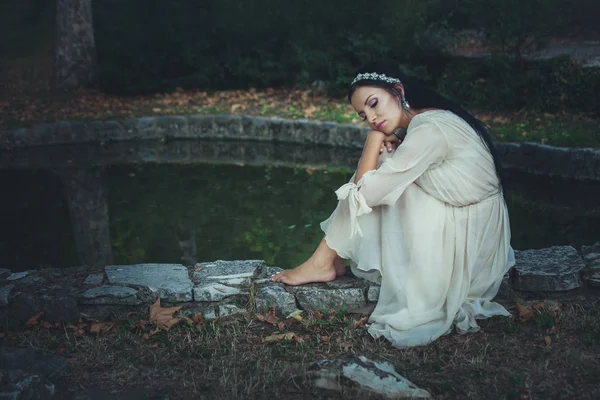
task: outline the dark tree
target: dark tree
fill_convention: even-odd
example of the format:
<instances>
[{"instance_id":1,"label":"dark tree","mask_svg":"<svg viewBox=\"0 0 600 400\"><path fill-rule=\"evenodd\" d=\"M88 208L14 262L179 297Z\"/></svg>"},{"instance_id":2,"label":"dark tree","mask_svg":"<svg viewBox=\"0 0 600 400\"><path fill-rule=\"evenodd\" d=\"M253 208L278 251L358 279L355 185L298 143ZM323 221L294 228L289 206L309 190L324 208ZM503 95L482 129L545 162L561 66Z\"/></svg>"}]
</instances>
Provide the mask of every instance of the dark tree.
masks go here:
<instances>
[{"instance_id":1,"label":"dark tree","mask_svg":"<svg viewBox=\"0 0 600 400\"><path fill-rule=\"evenodd\" d=\"M56 46L55 50L53 86L59 89L68 89L82 86L92 83L95 75L96 51L92 18L92 11L91 0L57 0L56 35Z\"/></svg>"}]
</instances>

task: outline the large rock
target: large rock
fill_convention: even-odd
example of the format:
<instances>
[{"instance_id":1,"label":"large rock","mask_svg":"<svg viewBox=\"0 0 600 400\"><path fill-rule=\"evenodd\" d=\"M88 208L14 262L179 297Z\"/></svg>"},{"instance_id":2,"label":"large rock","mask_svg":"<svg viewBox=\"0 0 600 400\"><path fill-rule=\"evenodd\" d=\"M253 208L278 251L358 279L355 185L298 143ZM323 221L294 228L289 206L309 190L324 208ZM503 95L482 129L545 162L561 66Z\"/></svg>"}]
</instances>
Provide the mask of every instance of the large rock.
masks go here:
<instances>
[{"instance_id":1,"label":"large rock","mask_svg":"<svg viewBox=\"0 0 600 400\"><path fill-rule=\"evenodd\" d=\"M0 279L4 279L10 276L12 273L10 269L0 268Z\"/></svg>"},{"instance_id":2,"label":"large rock","mask_svg":"<svg viewBox=\"0 0 600 400\"><path fill-rule=\"evenodd\" d=\"M282 286L276 285L266 286L259 290L255 297L255 306L258 313L265 313L272 307L276 307L276 312L279 316L284 317L297 310L296 298L293 294L286 291Z\"/></svg>"},{"instance_id":3,"label":"large rock","mask_svg":"<svg viewBox=\"0 0 600 400\"><path fill-rule=\"evenodd\" d=\"M189 277L187 268L180 264L138 264L136 265L119 265L107 266L105 270L109 283L115 285L133 285L147 287L152 291L157 293L162 300L169 302L184 302L192 300L192 290L193 284Z\"/></svg>"},{"instance_id":4,"label":"large rock","mask_svg":"<svg viewBox=\"0 0 600 400\"><path fill-rule=\"evenodd\" d=\"M515 251L516 264L515 267L516 272L513 281L513 286L516 290L531 291L563 291L575 289L581 286L582 282L581 277L581 272L585 267L583 260L572 246L555 246L550 248L533 250Z\"/></svg>"},{"instance_id":5,"label":"large rock","mask_svg":"<svg viewBox=\"0 0 600 400\"><path fill-rule=\"evenodd\" d=\"M345 288L333 289L317 287L299 287L294 290L298 303L302 309L306 310L315 311L325 310L330 311L338 311L342 309L351 310L361 308L366 306L366 300L363 288Z\"/></svg>"},{"instance_id":6,"label":"large rock","mask_svg":"<svg viewBox=\"0 0 600 400\"><path fill-rule=\"evenodd\" d=\"M3 370L20 370L26 373L31 374L43 375L52 378L58 374L64 373L70 369L70 365L65 358L48 354L42 350L29 348L20 348L0 347L0 365Z\"/></svg>"},{"instance_id":7,"label":"large rock","mask_svg":"<svg viewBox=\"0 0 600 400\"><path fill-rule=\"evenodd\" d=\"M86 290L80 297L80 302L89 305L138 305L142 303L142 300L137 297L137 290L129 287L103 285L101 286Z\"/></svg>"},{"instance_id":8,"label":"large rock","mask_svg":"<svg viewBox=\"0 0 600 400\"><path fill-rule=\"evenodd\" d=\"M10 316L12 324L20 324L24 322L32 316L40 312L44 313L44 320L53 323L57 322L74 323L79 322L80 314L75 293L73 288L44 288L35 292L23 291L14 294L11 300L10 306L7 311Z\"/></svg>"},{"instance_id":9,"label":"large rock","mask_svg":"<svg viewBox=\"0 0 600 400\"><path fill-rule=\"evenodd\" d=\"M375 393L386 398L431 398L430 392L418 387L395 371L394 367L389 362L374 362L363 356L351 356L344 359L324 359L308 367L308 374L313 385L320 388L342 391L344 388L359 391ZM358 393L352 398L360 398L365 397L366 393Z\"/></svg>"},{"instance_id":10,"label":"large rock","mask_svg":"<svg viewBox=\"0 0 600 400\"><path fill-rule=\"evenodd\" d=\"M55 391L55 385L53 382L59 375L67 371L70 367L66 359L48 354L40 350L34 349L24 349L4 347L0 349L0 365L2 369L2 375L0 391L0 398L5 399L48 399L53 398Z\"/></svg>"},{"instance_id":11,"label":"large rock","mask_svg":"<svg viewBox=\"0 0 600 400\"><path fill-rule=\"evenodd\" d=\"M201 283L213 281L226 282L230 284L248 284L250 281L265 265L264 261L260 260L250 260L228 261L219 260L214 262L199 263L195 265L193 276L194 282Z\"/></svg>"},{"instance_id":12,"label":"large rock","mask_svg":"<svg viewBox=\"0 0 600 400\"><path fill-rule=\"evenodd\" d=\"M12 273L10 276L9 275L6 279L10 281L14 281L22 279L36 272L35 270L30 270L26 271Z\"/></svg>"}]
</instances>

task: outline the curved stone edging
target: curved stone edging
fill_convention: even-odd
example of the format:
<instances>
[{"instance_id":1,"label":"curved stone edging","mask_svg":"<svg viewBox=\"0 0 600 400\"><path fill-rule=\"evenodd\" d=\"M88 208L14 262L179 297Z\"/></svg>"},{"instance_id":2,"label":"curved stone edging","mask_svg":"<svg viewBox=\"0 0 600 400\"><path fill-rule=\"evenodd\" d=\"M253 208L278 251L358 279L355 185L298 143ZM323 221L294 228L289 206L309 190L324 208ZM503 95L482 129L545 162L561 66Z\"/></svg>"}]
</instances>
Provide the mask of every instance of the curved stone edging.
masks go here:
<instances>
[{"instance_id":1,"label":"curved stone edging","mask_svg":"<svg viewBox=\"0 0 600 400\"><path fill-rule=\"evenodd\" d=\"M6 149L25 147L96 142L152 140L209 139L241 140L298 144L312 144L348 148L362 148L367 128L355 125L326 122L245 116L215 115L190 115L186 116L167 116L132 118L116 121L64 121L53 123L44 123L25 128L21 128L0 132L0 145ZM600 150L588 148L568 148L530 143L498 143L497 148L503 164L510 168L534 174L580 180L600 180Z\"/></svg>"}]
</instances>

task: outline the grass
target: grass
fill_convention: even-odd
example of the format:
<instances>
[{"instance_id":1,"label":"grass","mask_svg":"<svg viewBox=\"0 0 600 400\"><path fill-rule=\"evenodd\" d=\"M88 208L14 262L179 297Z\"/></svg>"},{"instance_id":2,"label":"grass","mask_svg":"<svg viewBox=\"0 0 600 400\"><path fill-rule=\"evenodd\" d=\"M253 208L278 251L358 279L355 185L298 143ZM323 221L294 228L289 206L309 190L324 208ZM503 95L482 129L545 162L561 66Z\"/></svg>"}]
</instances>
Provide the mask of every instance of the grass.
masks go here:
<instances>
[{"instance_id":1,"label":"grass","mask_svg":"<svg viewBox=\"0 0 600 400\"><path fill-rule=\"evenodd\" d=\"M0 93L0 129L8 129L43 122L70 120L118 119L157 115L223 114L317 120L357 125L362 123L344 97L330 97L323 89L310 87L253 89L247 90L219 91L187 90L179 89L172 93L161 93L128 97L113 95L93 90L81 89L70 92L56 93L48 89L50 65L46 52L46 58L0 61L0 71L7 78ZM533 142L559 146L600 148L600 132L597 128L599 118L586 115L563 113L554 114L526 111L512 112L491 112L487 110L474 110L475 115L490 126L497 142Z\"/></svg>"},{"instance_id":2,"label":"grass","mask_svg":"<svg viewBox=\"0 0 600 400\"><path fill-rule=\"evenodd\" d=\"M544 399L548 398L589 399L600 397L600 303L597 297L563 299L537 311L533 319L523 322L517 316L510 318L498 317L481 321L481 332L465 335L450 334L427 346L407 349L396 349L383 339L373 339L364 328L354 328L354 322L361 317L340 312L336 314L318 313L306 315L302 321L289 320L277 327L250 317L216 320L198 328L181 324L145 339L143 329L131 327L135 320L122 315L114 316L117 326L112 334L76 336L67 329L19 329L4 331L2 345L41 348L69 359L73 368L60 380L59 393L81 393L94 388L110 388L125 395L133 390L149 390L153 393L166 393L173 399L231 399L246 398L327 399L358 398L353 388L345 388L340 394L311 387L308 368L313 362L327 358L339 358L351 354L364 355L373 360L391 362L399 372L419 386L430 391L436 399ZM265 336L292 331L298 339L265 342ZM360 398L379 398L361 394Z\"/></svg>"}]
</instances>

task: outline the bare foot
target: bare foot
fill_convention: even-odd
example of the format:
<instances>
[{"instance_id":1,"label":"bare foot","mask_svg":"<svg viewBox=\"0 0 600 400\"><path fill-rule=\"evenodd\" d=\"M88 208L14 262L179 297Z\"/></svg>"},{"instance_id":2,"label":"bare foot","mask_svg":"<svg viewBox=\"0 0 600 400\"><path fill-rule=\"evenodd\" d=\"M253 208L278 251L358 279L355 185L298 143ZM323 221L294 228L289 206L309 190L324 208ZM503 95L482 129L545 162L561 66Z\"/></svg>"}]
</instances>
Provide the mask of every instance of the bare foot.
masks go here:
<instances>
[{"instance_id":1,"label":"bare foot","mask_svg":"<svg viewBox=\"0 0 600 400\"><path fill-rule=\"evenodd\" d=\"M282 271L272 276L271 280L275 282L281 282L288 285L292 285L292 286L315 282L328 282L334 280L336 277L336 267L332 264L319 265L315 263L312 258L311 258L296 268Z\"/></svg>"},{"instance_id":2,"label":"bare foot","mask_svg":"<svg viewBox=\"0 0 600 400\"><path fill-rule=\"evenodd\" d=\"M345 275L346 269L346 267L342 258L338 256L337 256L334 262L334 266L336 273L337 276L341 276Z\"/></svg>"}]
</instances>

